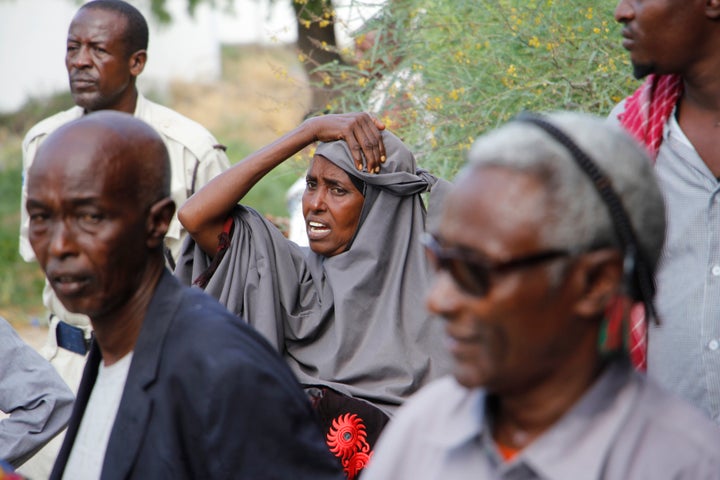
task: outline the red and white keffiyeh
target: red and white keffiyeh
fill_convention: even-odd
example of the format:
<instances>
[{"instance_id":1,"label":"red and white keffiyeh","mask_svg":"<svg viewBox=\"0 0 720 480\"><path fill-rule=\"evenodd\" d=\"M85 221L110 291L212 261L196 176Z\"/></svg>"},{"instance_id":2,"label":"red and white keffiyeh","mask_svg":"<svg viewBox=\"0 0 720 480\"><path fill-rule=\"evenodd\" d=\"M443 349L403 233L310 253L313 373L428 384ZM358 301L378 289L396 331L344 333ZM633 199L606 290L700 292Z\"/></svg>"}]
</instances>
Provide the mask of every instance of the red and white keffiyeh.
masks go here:
<instances>
[{"instance_id":1,"label":"red and white keffiyeh","mask_svg":"<svg viewBox=\"0 0 720 480\"><path fill-rule=\"evenodd\" d=\"M673 111L682 92L683 86L682 81L679 75L659 75L651 74L643 84L626 100L625 109L618 117L623 127L635 138L647 148L653 163L656 159L662 140L664 126ZM630 307L629 353L632 363L639 371L645 371L647 366L647 320L645 316L645 309L641 303L636 303ZM621 322L623 316L622 308L616 308L614 312L609 312L610 320L609 331L617 330L617 322Z\"/></svg>"},{"instance_id":2,"label":"red and white keffiyeh","mask_svg":"<svg viewBox=\"0 0 720 480\"><path fill-rule=\"evenodd\" d=\"M643 84L626 100L624 112L617 117L625 129L648 149L654 161L657 156L662 139L664 125L670 116L682 92L682 82L679 75L657 75L651 74Z\"/></svg>"}]
</instances>

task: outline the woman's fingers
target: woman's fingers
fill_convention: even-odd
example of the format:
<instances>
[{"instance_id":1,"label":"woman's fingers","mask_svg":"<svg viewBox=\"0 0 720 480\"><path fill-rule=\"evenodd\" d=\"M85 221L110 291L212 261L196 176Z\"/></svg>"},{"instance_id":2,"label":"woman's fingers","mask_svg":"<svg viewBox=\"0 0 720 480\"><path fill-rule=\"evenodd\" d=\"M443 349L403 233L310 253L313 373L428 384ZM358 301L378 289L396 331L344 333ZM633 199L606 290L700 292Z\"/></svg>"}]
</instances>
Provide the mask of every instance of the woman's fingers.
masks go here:
<instances>
[{"instance_id":1,"label":"woman's fingers","mask_svg":"<svg viewBox=\"0 0 720 480\"><path fill-rule=\"evenodd\" d=\"M361 138L360 143L366 161L368 172L373 173L379 173L380 169L381 161L380 145L382 144L382 138L380 130L377 129L371 118L369 122L362 122L359 126L359 134Z\"/></svg>"},{"instance_id":2,"label":"woman's fingers","mask_svg":"<svg viewBox=\"0 0 720 480\"><path fill-rule=\"evenodd\" d=\"M381 165L386 160L386 154L381 131L386 127L383 123L369 114L362 112L345 114L329 115L314 118L317 131L315 137L321 141L344 140L348 145L355 165L358 170L362 170L366 167L369 173L379 173Z\"/></svg>"}]
</instances>

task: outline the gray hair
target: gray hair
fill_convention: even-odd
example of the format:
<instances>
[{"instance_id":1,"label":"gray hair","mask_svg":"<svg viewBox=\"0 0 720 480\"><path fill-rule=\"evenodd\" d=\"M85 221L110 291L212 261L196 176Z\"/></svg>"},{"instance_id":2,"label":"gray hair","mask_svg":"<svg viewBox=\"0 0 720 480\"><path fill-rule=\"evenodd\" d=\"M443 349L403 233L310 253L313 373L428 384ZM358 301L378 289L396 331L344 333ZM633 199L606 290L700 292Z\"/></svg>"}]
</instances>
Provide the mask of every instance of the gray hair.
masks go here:
<instances>
[{"instance_id":1,"label":"gray hair","mask_svg":"<svg viewBox=\"0 0 720 480\"><path fill-rule=\"evenodd\" d=\"M538 178L546 187L550 217L554 219L541 231L541 236L551 247L587 250L603 247L622 247L606 205L598 193L591 179L582 171L566 148L538 126L526 122L514 121L479 138L469 152L466 170L492 166L506 168ZM655 271L664 242L665 230L665 211L663 198L656 180L650 159L644 149L619 127L600 118L580 113L559 112L547 115L545 119L560 129L588 154L608 179L623 204L635 231L640 248L651 274Z\"/></svg>"}]
</instances>

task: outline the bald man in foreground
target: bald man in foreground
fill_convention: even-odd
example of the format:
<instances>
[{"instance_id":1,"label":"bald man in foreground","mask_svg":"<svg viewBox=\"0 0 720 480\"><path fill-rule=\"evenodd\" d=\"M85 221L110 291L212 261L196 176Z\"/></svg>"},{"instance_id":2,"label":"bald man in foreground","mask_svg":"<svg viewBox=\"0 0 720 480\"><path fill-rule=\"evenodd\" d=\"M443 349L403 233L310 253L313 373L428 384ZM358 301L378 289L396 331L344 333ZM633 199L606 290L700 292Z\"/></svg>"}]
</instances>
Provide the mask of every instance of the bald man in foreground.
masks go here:
<instances>
[{"instance_id":1,"label":"bald man in foreground","mask_svg":"<svg viewBox=\"0 0 720 480\"><path fill-rule=\"evenodd\" d=\"M327 451L308 402L286 365L260 336L201 291L182 287L164 266L163 239L175 209L169 190L170 170L167 151L159 135L145 123L125 113L104 111L89 114L58 129L44 141L28 174L26 204L30 220L29 238L36 256L59 300L70 311L89 315L95 333L68 432L50 478L313 478L341 478L337 464Z\"/></svg>"}]
</instances>

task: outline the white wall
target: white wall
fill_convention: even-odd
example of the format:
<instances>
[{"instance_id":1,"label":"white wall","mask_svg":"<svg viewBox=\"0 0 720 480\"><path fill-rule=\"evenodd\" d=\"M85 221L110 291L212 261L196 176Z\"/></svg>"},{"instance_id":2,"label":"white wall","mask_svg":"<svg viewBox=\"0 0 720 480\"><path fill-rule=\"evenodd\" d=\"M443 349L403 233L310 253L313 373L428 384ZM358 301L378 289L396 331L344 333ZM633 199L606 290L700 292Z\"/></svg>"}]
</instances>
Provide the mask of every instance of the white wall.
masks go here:
<instances>
[{"instance_id":1,"label":"white wall","mask_svg":"<svg viewBox=\"0 0 720 480\"><path fill-rule=\"evenodd\" d=\"M234 13L214 10L205 5L199 6L193 18L186 11L187 0L166 0L174 21L169 25L158 25L149 14L149 0L130 0L149 19L150 37L147 66L139 81L140 88L162 88L172 79L191 81L200 80L212 81L220 76L220 47L222 43L293 43L296 38L294 14L289 0L234 0ZM67 30L78 4L73 0L0 0L0 113L17 110L30 97L39 97L68 89L64 60ZM385 0L365 0L362 7L355 6L358 0L335 0L339 21L337 31L339 43L349 42L347 32L356 28L379 8Z\"/></svg>"}]
</instances>

